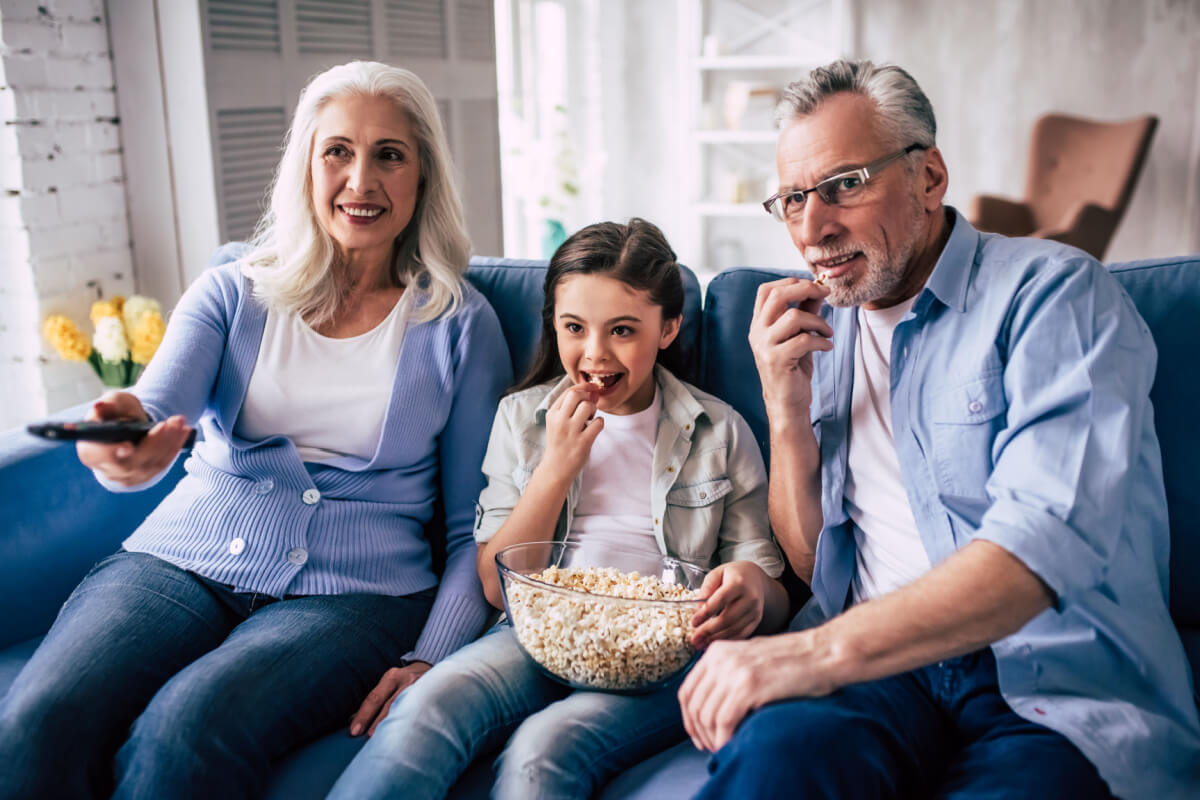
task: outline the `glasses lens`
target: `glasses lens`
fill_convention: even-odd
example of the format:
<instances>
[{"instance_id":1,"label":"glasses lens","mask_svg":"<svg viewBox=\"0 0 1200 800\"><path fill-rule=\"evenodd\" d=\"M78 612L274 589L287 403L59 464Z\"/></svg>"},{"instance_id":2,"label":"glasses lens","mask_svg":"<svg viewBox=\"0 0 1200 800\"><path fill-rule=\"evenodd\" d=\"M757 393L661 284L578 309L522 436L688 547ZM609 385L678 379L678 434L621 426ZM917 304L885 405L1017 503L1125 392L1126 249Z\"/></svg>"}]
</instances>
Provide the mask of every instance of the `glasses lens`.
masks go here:
<instances>
[{"instance_id":1,"label":"glasses lens","mask_svg":"<svg viewBox=\"0 0 1200 800\"><path fill-rule=\"evenodd\" d=\"M841 185L842 177L836 177L820 183L815 187L824 202L829 205L837 205L839 201L839 189Z\"/></svg>"}]
</instances>

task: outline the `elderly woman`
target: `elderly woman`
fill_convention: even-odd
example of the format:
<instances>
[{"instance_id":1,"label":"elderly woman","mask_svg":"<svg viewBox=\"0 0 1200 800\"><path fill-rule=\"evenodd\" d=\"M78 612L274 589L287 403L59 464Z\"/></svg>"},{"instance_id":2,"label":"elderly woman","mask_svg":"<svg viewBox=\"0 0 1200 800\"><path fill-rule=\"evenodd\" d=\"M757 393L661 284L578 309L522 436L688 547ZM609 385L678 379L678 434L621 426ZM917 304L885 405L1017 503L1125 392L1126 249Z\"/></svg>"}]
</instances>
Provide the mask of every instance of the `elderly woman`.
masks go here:
<instances>
[{"instance_id":1,"label":"elderly woman","mask_svg":"<svg viewBox=\"0 0 1200 800\"><path fill-rule=\"evenodd\" d=\"M79 444L79 459L113 490L144 488L167 471L197 419L204 436L185 463L188 474L115 554L96 565L67 601L54 625L0 705L0 797L251 797L262 793L273 761L303 743L344 724L389 667L394 691L479 633L488 613L475 570L474 505L483 483L479 468L498 394L512 376L495 312L463 279L469 250L444 135L432 95L413 73L381 64L354 62L317 75L301 95L265 217L250 253L241 261L211 270L188 289L172 316L161 350L132 392L111 394L94 404L95 419L156 419L159 423L139 445ZM439 586L425 533L439 495L446 515L446 564Z\"/></svg>"}]
</instances>

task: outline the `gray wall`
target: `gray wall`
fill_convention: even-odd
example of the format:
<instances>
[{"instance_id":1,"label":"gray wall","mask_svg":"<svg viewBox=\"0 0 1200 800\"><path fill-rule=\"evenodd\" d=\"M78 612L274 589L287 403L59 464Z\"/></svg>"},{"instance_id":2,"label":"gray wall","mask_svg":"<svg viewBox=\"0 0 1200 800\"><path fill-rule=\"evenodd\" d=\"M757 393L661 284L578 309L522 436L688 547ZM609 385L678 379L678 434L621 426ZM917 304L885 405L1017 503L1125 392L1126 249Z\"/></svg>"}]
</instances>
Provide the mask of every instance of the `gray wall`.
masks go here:
<instances>
[{"instance_id":1,"label":"gray wall","mask_svg":"<svg viewBox=\"0 0 1200 800\"><path fill-rule=\"evenodd\" d=\"M927 91L939 118L939 142L950 168L949 202L965 209L970 195L980 192L1022 196L1030 129L1038 115L1053 110L1106 119L1123 119L1143 113L1157 114L1161 121L1145 169L1125 217L1105 258L1110 261L1200 252L1200 0L853 0L857 56L904 65Z\"/></svg>"}]
</instances>

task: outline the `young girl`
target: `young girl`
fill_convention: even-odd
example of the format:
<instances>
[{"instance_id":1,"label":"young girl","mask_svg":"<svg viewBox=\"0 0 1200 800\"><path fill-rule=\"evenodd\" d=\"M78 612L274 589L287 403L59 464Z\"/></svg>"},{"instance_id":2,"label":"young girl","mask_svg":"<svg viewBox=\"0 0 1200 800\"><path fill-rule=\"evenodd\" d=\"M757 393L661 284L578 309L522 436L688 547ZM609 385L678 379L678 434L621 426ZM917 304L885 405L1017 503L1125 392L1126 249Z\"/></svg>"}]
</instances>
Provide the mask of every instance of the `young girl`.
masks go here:
<instances>
[{"instance_id":1,"label":"young girl","mask_svg":"<svg viewBox=\"0 0 1200 800\"><path fill-rule=\"evenodd\" d=\"M692 642L700 648L715 640L778 630L786 620L787 598L778 580L783 562L767 526L766 475L759 449L746 423L730 406L677 379L664 365L676 354L683 302L682 276L669 245L655 225L635 218L626 225L602 222L579 231L557 250L546 272L542 343L530 375L500 403L483 466L488 482L477 509L478 568L487 598L497 608L503 607L495 554L513 543L558 539L641 549L652 548L681 559L715 566L701 588L706 600L693 620ZM610 776L685 738L675 685L642 696L573 690L546 677L520 649L511 626L503 624L443 661L398 696L389 713L331 792L334 798L443 797L476 755L506 743L497 765L495 798L590 797Z\"/></svg>"}]
</instances>

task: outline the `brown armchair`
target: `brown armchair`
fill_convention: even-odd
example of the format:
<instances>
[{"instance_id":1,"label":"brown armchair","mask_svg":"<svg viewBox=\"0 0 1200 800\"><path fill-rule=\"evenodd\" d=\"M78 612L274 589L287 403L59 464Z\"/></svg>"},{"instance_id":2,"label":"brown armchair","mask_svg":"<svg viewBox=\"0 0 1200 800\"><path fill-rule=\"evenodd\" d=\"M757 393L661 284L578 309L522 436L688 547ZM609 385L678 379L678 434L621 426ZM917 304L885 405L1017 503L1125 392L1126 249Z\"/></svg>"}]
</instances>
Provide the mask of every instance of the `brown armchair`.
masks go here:
<instances>
[{"instance_id":1,"label":"brown armchair","mask_svg":"<svg viewBox=\"0 0 1200 800\"><path fill-rule=\"evenodd\" d=\"M1034 126L1023 203L987 194L972 197L968 216L977 229L1013 236L1030 236L1060 241L1080 248L1101 259L1128 204L1159 120L1149 115L1122 122L1106 123L1058 114L1047 114L1038 119Z\"/></svg>"}]
</instances>

